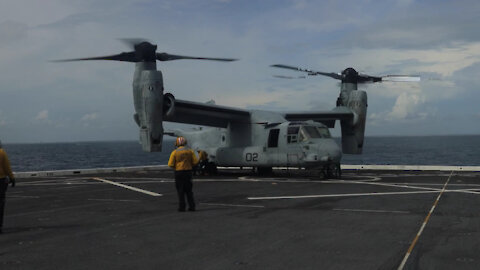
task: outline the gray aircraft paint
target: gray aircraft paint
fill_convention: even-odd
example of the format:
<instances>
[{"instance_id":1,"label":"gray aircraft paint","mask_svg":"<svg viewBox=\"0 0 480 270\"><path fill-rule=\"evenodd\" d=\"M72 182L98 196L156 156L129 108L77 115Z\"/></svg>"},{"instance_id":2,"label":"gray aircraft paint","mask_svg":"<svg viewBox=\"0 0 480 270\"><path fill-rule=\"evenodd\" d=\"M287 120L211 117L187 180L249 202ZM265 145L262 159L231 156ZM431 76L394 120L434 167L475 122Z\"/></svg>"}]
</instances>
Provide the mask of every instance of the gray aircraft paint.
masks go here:
<instances>
[{"instance_id":1,"label":"gray aircraft paint","mask_svg":"<svg viewBox=\"0 0 480 270\"><path fill-rule=\"evenodd\" d=\"M276 67L305 72L309 75L323 75L342 81L336 108L329 111L287 112L274 112L255 110L248 110L216 105L210 102L206 104L190 101L178 100L170 93L164 94L162 71L157 70L156 61L168 61L182 59L190 59L224 61L232 61L236 59L195 57L156 53L157 46L143 40L124 40L133 47L134 51L121 53L116 55L62 60L59 61L99 60L110 60L132 62L136 63L132 86L135 112L134 119L140 129L139 141L144 151L153 152L162 150L163 134L186 137L192 148L206 150L213 164L223 166L251 166L259 168L270 168L276 166L285 166L314 168L319 167L330 175L333 170L333 176L339 176L341 153L362 154L367 108L367 93L357 89L357 83L378 82L383 80L394 81L412 81L409 76L392 76L378 77L360 74L350 67L339 73L321 72L283 65L272 65ZM192 131L172 131L163 133L163 121L210 126ZM330 136L327 128L334 128L336 120L340 120L342 132L342 151Z\"/></svg>"},{"instance_id":2,"label":"gray aircraft paint","mask_svg":"<svg viewBox=\"0 0 480 270\"><path fill-rule=\"evenodd\" d=\"M142 149L149 152L160 151L162 147L163 125L157 123L162 123L163 119L163 82L162 73L156 69L156 62L140 62L136 64L132 87L133 89L133 96L135 112L134 118L139 120L136 121L140 129L139 140L142 145Z\"/></svg>"}]
</instances>

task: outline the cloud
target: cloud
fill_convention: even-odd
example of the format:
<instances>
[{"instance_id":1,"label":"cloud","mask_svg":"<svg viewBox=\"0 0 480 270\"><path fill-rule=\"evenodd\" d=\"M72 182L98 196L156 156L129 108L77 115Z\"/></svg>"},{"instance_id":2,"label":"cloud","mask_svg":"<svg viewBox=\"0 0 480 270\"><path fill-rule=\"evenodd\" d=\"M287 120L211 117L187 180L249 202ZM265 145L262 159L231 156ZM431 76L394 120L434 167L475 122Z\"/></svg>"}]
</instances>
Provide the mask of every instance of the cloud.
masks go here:
<instances>
[{"instance_id":1,"label":"cloud","mask_svg":"<svg viewBox=\"0 0 480 270\"><path fill-rule=\"evenodd\" d=\"M39 112L38 113L35 117L34 119L40 121L49 121L49 117L48 114L49 116L48 110L43 110Z\"/></svg>"},{"instance_id":2,"label":"cloud","mask_svg":"<svg viewBox=\"0 0 480 270\"><path fill-rule=\"evenodd\" d=\"M0 111L0 127L3 126L7 125L7 121L6 118L1 110Z\"/></svg>"},{"instance_id":3,"label":"cloud","mask_svg":"<svg viewBox=\"0 0 480 270\"><path fill-rule=\"evenodd\" d=\"M81 121L89 121L97 119L98 116L97 113L91 113L89 114L84 114L86 115L82 116Z\"/></svg>"},{"instance_id":4,"label":"cloud","mask_svg":"<svg viewBox=\"0 0 480 270\"><path fill-rule=\"evenodd\" d=\"M343 46L369 48L419 49L450 47L454 48L456 43L480 42L480 34L477 29L478 19L473 19L480 10L480 4L476 1L465 1L453 2L449 1L435 2L424 1L420 2L401 4L402 0L397 7L386 8L384 16L382 16L381 23L375 22L366 27L359 27L353 32L345 38L345 42L341 43ZM435 5L435 9L432 9L432 5Z\"/></svg>"},{"instance_id":5,"label":"cloud","mask_svg":"<svg viewBox=\"0 0 480 270\"><path fill-rule=\"evenodd\" d=\"M399 119L401 120L419 118L423 118L427 115L424 113L419 112L419 108L425 103L425 96L420 95L416 94L408 94L404 92L397 98L394 106L391 112L388 113L386 119Z\"/></svg>"},{"instance_id":6,"label":"cloud","mask_svg":"<svg viewBox=\"0 0 480 270\"><path fill-rule=\"evenodd\" d=\"M0 125L8 125L10 140L33 141L39 139L28 132L15 134L14 130L31 130L33 115L35 122L55 120L55 125L37 125L44 141L93 139L137 139L138 129L133 120L132 81L134 64L109 61L98 61L67 63L51 63L47 60L115 54L130 50L115 38L144 37L158 44L158 51L196 56L241 58L238 62L226 63L181 60L157 63L158 70L162 70L166 92L172 92L176 98L194 101L216 100L218 105L292 111L315 109L320 110L333 108L339 89L337 81L323 77L314 77L303 80L275 80L271 75L304 75L293 71L271 69L270 64L287 64L329 72L338 72L350 66L371 75L400 74L417 74L439 78L434 81L423 80L417 84L381 84L368 86L369 104L369 119L389 125L366 129L374 135L396 126L400 133L413 121L434 121L448 114L457 116L458 126L475 127L459 115L478 115L474 100L479 100L477 76L480 71L479 4L475 1L442 2L402 0L375 2L369 0L349 1L311 1L307 0L261 1L255 4L218 0L205 1L89 0L75 2L57 0L33 1L4 0L0 12L0 96L0 108L5 112L15 112L7 117L0 115ZM49 103L50 111L44 108Z\"/></svg>"},{"instance_id":7,"label":"cloud","mask_svg":"<svg viewBox=\"0 0 480 270\"><path fill-rule=\"evenodd\" d=\"M7 44L10 44L15 43L22 39L24 39L27 35L28 30L28 26L26 24L8 20L0 23L0 35L1 37L0 42L0 46Z\"/></svg>"}]
</instances>

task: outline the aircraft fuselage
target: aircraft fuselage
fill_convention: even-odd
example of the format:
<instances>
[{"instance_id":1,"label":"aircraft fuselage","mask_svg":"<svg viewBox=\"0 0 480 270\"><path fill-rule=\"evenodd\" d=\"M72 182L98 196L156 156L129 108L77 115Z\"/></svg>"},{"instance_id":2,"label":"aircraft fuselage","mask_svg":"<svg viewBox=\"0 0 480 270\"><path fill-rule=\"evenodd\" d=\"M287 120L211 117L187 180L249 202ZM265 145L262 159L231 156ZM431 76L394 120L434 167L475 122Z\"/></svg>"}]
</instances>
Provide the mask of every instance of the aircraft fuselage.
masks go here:
<instances>
[{"instance_id":1,"label":"aircraft fuselage","mask_svg":"<svg viewBox=\"0 0 480 270\"><path fill-rule=\"evenodd\" d=\"M328 128L323 124L311 121L291 122L283 120L282 122L269 124L260 122L255 122L235 128L234 124L226 128L204 128L192 131L177 131L178 135L186 137L190 147L196 150L205 150L209 155L210 161L219 166L272 167L280 166L313 168L320 167L330 164L339 164L341 157L341 149L331 137ZM239 132L240 128L244 133ZM243 136L243 140L238 139Z\"/></svg>"}]
</instances>

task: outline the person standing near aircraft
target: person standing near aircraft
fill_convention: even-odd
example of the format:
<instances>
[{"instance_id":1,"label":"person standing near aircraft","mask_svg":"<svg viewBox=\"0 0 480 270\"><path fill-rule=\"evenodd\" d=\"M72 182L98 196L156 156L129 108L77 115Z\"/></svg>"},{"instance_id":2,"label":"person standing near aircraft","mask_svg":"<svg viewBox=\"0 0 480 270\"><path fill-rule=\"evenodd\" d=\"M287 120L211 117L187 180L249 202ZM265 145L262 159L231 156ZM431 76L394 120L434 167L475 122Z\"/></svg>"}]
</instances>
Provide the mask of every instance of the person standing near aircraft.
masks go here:
<instances>
[{"instance_id":1,"label":"person standing near aircraft","mask_svg":"<svg viewBox=\"0 0 480 270\"><path fill-rule=\"evenodd\" d=\"M15 185L15 179L13 175L8 157L5 151L3 150L1 140L0 143L0 234L4 232L2 231L3 227L3 220L5 204L6 191L9 183L14 187Z\"/></svg>"},{"instance_id":2,"label":"person standing near aircraft","mask_svg":"<svg viewBox=\"0 0 480 270\"><path fill-rule=\"evenodd\" d=\"M184 212L186 207L185 198L186 197L189 206L188 211L195 211L195 205L192 188L193 187L192 180L192 171L194 167L198 164L198 160L193 150L186 147L187 142L185 138L180 136L176 140L175 145L178 149L173 150L171 154L169 159L168 166L175 170L175 183L178 195L179 205L178 212Z\"/></svg>"},{"instance_id":3,"label":"person standing near aircraft","mask_svg":"<svg viewBox=\"0 0 480 270\"><path fill-rule=\"evenodd\" d=\"M208 154L203 150L198 150L198 155L199 163L197 167L198 170L200 175L205 175L206 168L208 161Z\"/></svg>"}]
</instances>

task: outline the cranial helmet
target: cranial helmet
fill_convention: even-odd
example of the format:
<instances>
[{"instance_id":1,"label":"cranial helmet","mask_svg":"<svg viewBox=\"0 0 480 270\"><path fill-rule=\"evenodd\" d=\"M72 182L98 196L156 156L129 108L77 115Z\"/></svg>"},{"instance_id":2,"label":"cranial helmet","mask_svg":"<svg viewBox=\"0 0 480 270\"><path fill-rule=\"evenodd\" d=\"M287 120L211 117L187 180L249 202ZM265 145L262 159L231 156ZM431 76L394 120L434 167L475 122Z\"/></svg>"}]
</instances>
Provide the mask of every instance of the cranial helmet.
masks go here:
<instances>
[{"instance_id":1,"label":"cranial helmet","mask_svg":"<svg viewBox=\"0 0 480 270\"><path fill-rule=\"evenodd\" d=\"M175 144L175 146L180 147L178 146L183 146L187 144L187 140L184 137L180 136L181 137L177 137Z\"/></svg>"}]
</instances>

